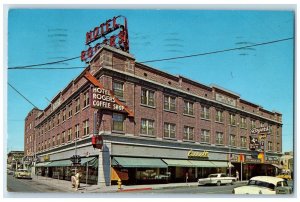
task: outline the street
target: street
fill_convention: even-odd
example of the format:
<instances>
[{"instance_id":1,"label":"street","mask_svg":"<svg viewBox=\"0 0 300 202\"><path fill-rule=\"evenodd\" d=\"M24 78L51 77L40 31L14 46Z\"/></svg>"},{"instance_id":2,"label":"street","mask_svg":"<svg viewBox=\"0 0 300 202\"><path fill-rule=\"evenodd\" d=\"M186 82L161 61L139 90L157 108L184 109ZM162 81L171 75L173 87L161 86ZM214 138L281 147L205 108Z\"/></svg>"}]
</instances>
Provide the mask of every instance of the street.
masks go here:
<instances>
[{"instance_id":1,"label":"street","mask_svg":"<svg viewBox=\"0 0 300 202\"><path fill-rule=\"evenodd\" d=\"M48 185L39 183L35 181L28 179L17 179L15 178L11 175L7 175L7 191L10 192L29 192L33 193L56 192L63 192L63 191Z\"/></svg>"},{"instance_id":2,"label":"street","mask_svg":"<svg viewBox=\"0 0 300 202\"><path fill-rule=\"evenodd\" d=\"M238 185L232 185L212 186L190 186L173 188L157 189L141 191L134 191L135 194L170 194L168 193L177 194L201 194L201 195L206 194L232 194L233 187L234 188L242 185L240 184ZM134 193L132 192L125 192L128 193Z\"/></svg>"}]
</instances>

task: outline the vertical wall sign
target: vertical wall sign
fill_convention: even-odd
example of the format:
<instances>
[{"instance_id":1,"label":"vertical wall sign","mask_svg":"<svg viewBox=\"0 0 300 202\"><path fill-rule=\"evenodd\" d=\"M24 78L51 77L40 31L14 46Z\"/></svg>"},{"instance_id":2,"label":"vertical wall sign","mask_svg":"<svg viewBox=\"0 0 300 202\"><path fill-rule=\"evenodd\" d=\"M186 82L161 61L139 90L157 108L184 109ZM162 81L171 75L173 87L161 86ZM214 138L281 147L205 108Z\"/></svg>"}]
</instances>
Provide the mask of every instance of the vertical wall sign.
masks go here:
<instances>
[{"instance_id":1,"label":"vertical wall sign","mask_svg":"<svg viewBox=\"0 0 300 202\"><path fill-rule=\"evenodd\" d=\"M116 16L97 26L94 29L87 32L86 35L85 45L88 46L87 50L83 50L81 53L81 61L83 61L88 62L93 56L100 48L102 44L108 45L115 48L120 49L126 52L129 52L129 42L127 25L127 21L126 17L122 16Z\"/></svg>"}]
</instances>

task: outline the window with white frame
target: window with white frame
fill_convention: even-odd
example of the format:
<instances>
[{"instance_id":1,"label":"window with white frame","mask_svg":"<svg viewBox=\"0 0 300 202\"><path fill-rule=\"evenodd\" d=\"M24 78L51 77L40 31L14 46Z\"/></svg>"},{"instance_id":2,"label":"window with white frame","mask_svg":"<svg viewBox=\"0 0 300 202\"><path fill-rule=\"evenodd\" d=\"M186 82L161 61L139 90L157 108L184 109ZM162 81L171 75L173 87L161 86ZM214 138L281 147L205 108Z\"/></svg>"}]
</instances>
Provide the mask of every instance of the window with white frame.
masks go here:
<instances>
[{"instance_id":1,"label":"window with white frame","mask_svg":"<svg viewBox=\"0 0 300 202\"><path fill-rule=\"evenodd\" d=\"M236 146L236 135L232 134L230 134L230 143L229 141L230 145L231 146Z\"/></svg>"},{"instance_id":2,"label":"window with white frame","mask_svg":"<svg viewBox=\"0 0 300 202\"><path fill-rule=\"evenodd\" d=\"M86 91L84 94L84 103L83 107L87 107L90 103L89 99L90 101L89 96L89 91Z\"/></svg>"},{"instance_id":3,"label":"window with white frame","mask_svg":"<svg viewBox=\"0 0 300 202\"><path fill-rule=\"evenodd\" d=\"M62 121L64 122L66 119L66 109L63 109L63 115L62 119L63 117Z\"/></svg>"},{"instance_id":4,"label":"window with white frame","mask_svg":"<svg viewBox=\"0 0 300 202\"><path fill-rule=\"evenodd\" d=\"M71 141L72 139L72 128L69 128L68 131L68 141Z\"/></svg>"},{"instance_id":5,"label":"window with white frame","mask_svg":"<svg viewBox=\"0 0 300 202\"><path fill-rule=\"evenodd\" d=\"M244 128L246 129L247 128L246 119L245 117L241 117L241 126L239 127Z\"/></svg>"},{"instance_id":6,"label":"window with white frame","mask_svg":"<svg viewBox=\"0 0 300 202\"><path fill-rule=\"evenodd\" d=\"M272 151L273 150L272 143L271 141L268 141L268 151Z\"/></svg>"},{"instance_id":7,"label":"window with white frame","mask_svg":"<svg viewBox=\"0 0 300 202\"><path fill-rule=\"evenodd\" d=\"M75 101L76 104L75 109L75 113L78 113L80 110L80 95Z\"/></svg>"},{"instance_id":8,"label":"window with white frame","mask_svg":"<svg viewBox=\"0 0 300 202\"><path fill-rule=\"evenodd\" d=\"M193 114L194 111L193 106L194 106L192 102L186 101L184 101L184 114L193 115L194 113Z\"/></svg>"},{"instance_id":9,"label":"window with white frame","mask_svg":"<svg viewBox=\"0 0 300 202\"><path fill-rule=\"evenodd\" d=\"M194 139L194 129L193 127L185 126L184 125L184 129L183 138L184 140L188 140L193 141Z\"/></svg>"},{"instance_id":10,"label":"window with white frame","mask_svg":"<svg viewBox=\"0 0 300 202\"><path fill-rule=\"evenodd\" d=\"M223 112L220 110L216 110L216 121L219 122L223 122Z\"/></svg>"},{"instance_id":11,"label":"window with white frame","mask_svg":"<svg viewBox=\"0 0 300 202\"><path fill-rule=\"evenodd\" d=\"M224 143L224 139L223 134L222 132L216 132L216 144L221 145L225 144Z\"/></svg>"},{"instance_id":12,"label":"window with white frame","mask_svg":"<svg viewBox=\"0 0 300 202\"><path fill-rule=\"evenodd\" d=\"M52 146L55 146L55 136L53 136L52 141Z\"/></svg>"},{"instance_id":13,"label":"window with white frame","mask_svg":"<svg viewBox=\"0 0 300 202\"><path fill-rule=\"evenodd\" d=\"M57 134L57 145L60 145L60 134Z\"/></svg>"},{"instance_id":14,"label":"window with white frame","mask_svg":"<svg viewBox=\"0 0 300 202\"><path fill-rule=\"evenodd\" d=\"M208 119L210 119L210 108L207 106L201 106L201 118Z\"/></svg>"},{"instance_id":15,"label":"window with white frame","mask_svg":"<svg viewBox=\"0 0 300 202\"><path fill-rule=\"evenodd\" d=\"M89 134L89 120L88 119L83 122L84 134L83 133L84 136Z\"/></svg>"},{"instance_id":16,"label":"window with white frame","mask_svg":"<svg viewBox=\"0 0 300 202\"><path fill-rule=\"evenodd\" d=\"M155 104L154 93L155 92L147 89L142 89L141 94L141 104L147 105L150 106L154 106Z\"/></svg>"},{"instance_id":17,"label":"window with white frame","mask_svg":"<svg viewBox=\"0 0 300 202\"><path fill-rule=\"evenodd\" d=\"M80 130L79 125L78 123L76 126L75 124L75 138L79 138L80 134Z\"/></svg>"},{"instance_id":18,"label":"window with white frame","mask_svg":"<svg viewBox=\"0 0 300 202\"><path fill-rule=\"evenodd\" d=\"M242 148L246 148L247 146L247 138L244 136L239 137L241 138L241 146Z\"/></svg>"},{"instance_id":19,"label":"window with white frame","mask_svg":"<svg viewBox=\"0 0 300 202\"><path fill-rule=\"evenodd\" d=\"M251 122L251 129L256 128L256 122L255 124L256 121L252 119Z\"/></svg>"},{"instance_id":20,"label":"window with white frame","mask_svg":"<svg viewBox=\"0 0 300 202\"><path fill-rule=\"evenodd\" d=\"M167 138L175 138L176 136L176 124L168 123L164 123L164 137Z\"/></svg>"},{"instance_id":21,"label":"window with white frame","mask_svg":"<svg viewBox=\"0 0 300 202\"><path fill-rule=\"evenodd\" d=\"M235 114L230 113L229 116L229 121L230 125L235 125L236 123Z\"/></svg>"},{"instance_id":22,"label":"window with white frame","mask_svg":"<svg viewBox=\"0 0 300 202\"><path fill-rule=\"evenodd\" d=\"M201 143L210 143L210 131L208 130L202 129L201 132Z\"/></svg>"},{"instance_id":23,"label":"window with white frame","mask_svg":"<svg viewBox=\"0 0 300 202\"><path fill-rule=\"evenodd\" d=\"M145 119L141 119L141 134L145 135L154 136L154 120Z\"/></svg>"},{"instance_id":24,"label":"window with white frame","mask_svg":"<svg viewBox=\"0 0 300 202\"><path fill-rule=\"evenodd\" d=\"M124 116L123 114L113 113L113 130L116 131L124 131Z\"/></svg>"},{"instance_id":25,"label":"window with white frame","mask_svg":"<svg viewBox=\"0 0 300 202\"><path fill-rule=\"evenodd\" d=\"M176 111L176 98L171 96L165 95L164 96L164 109L167 110L172 111Z\"/></svg>"},{"instance_id":26,"label":"window with white frame","mask_svg":"<svg viewBox=\"0 0 300 202\"><path fill-rule=\"evenodd\" d=\"M123 99L124 97L124 83L119 81L113 81L113 92L116 97L120 99Z\"/></svg>"},{"instance_id":27,"label":"window with white frame","mask_svg":"<svg viewBox=\"0 0 300 202\"><path fill-rule=\"evenodd\" d=\"M72 117L72 104L69 104L68 107L68 111L69 109L68 114L68 118Z\"/></svg>"}]
</instances>

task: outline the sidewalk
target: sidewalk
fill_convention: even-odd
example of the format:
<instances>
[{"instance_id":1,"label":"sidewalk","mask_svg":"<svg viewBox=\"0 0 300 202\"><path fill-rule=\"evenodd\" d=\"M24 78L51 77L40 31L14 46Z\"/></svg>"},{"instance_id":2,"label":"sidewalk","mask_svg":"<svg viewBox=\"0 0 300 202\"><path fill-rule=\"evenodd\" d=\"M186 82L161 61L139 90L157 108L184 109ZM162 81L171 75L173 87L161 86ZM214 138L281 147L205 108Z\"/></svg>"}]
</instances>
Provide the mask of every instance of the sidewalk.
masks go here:
<instances>
[{"instance_id":1,"label":"sidewalk","mask_svg":"<svg viewBox=\"0 0 300 202\"><path fill-rule=\"evenodd\" d=\"M122 192L126 192L142 190L162 189L180 187L198 186L198 182L180 183L156 184L140 185L126 185L128 186L122 185L122 190L119 190L117 185L107 186L100 187L99 185L87 185L83 183L80 183L80 188L76 191L73 187L72 189L71 183L70 181L54 179L52 178L38 176L34 176L33 175L32 180L37 182L41 184L45 184L49 186L54 187L62 191L63 192L84 193L107 193ZM240 182L236 182L236 184L244 184L247 182L245 181L241 181L243 182L238 181Z\"/></svg>"}]
</instances>

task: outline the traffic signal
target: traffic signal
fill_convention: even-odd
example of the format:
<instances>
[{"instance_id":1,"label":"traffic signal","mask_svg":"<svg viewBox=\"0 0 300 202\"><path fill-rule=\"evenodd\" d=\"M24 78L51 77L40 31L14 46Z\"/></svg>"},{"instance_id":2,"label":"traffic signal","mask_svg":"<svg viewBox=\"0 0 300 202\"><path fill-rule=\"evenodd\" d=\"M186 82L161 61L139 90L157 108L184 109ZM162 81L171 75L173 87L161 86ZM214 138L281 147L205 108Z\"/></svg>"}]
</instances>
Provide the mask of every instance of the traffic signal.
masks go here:
<instances>
[{"instance_id":1,"label":"traffic signal","mask_svg":"<svg viewBox=\"0 0 300 202\"><path fill-rule=\"evenodd\" d=\"M79 166L81 162L81 158L80 155L74 155L69 159L72 161L73 165L75 165L79 164Z\"/></svg>"}]
</instances>

